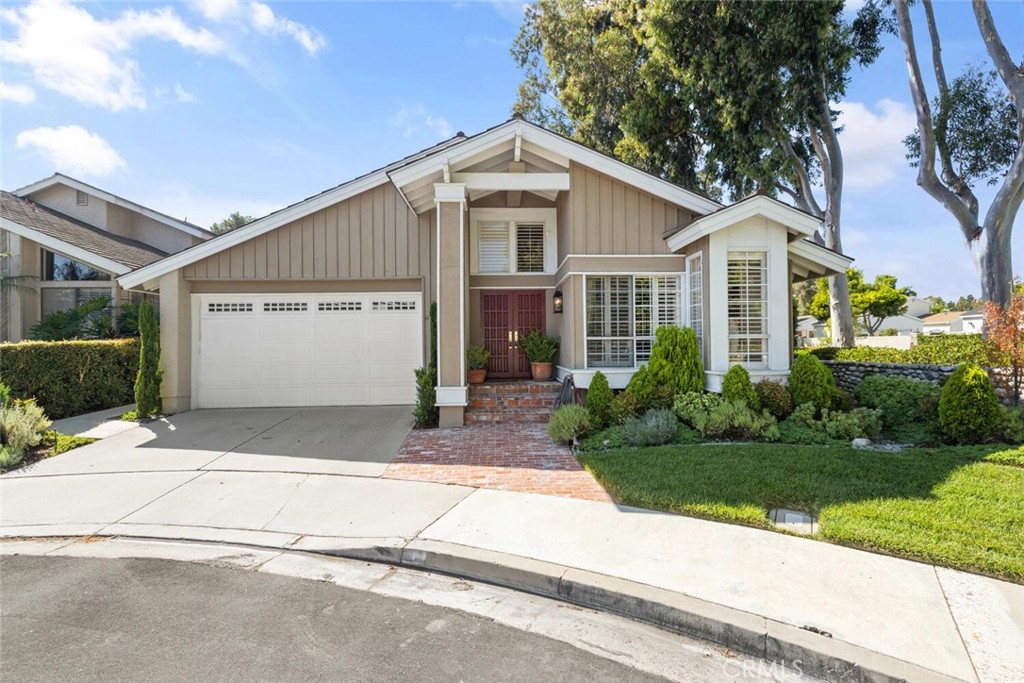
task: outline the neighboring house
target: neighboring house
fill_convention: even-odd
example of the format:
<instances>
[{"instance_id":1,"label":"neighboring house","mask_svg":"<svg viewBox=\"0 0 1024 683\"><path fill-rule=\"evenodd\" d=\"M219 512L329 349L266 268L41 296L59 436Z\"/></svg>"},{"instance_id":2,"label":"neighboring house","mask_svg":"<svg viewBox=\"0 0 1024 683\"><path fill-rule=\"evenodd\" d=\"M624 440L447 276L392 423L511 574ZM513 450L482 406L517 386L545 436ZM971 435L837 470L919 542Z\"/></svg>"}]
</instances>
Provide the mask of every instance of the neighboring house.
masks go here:
<instances>
[{"instance_id":1,"label":"neighboring house","mask_svg":"<svg viewBox=\"0 0 1024 683\"><path fill-rule=\"evenodd\" d=\"M25 284L36 290L31 293L5 287L0 294L0 341L18 341L25 338L41 317L56 311L70 309L90 297L109 296L115 306L133 296L117 285L116 277L155 262L167 256L209 239L213 234L197 226L170 217L61 174L55 175L11 193L0 192L0 253L10 254L0 263L6 276L29 276Z\"/></svg>"},{"instance_id":2,"label":"neighboring house","mask_svg":"<svg viewBox=\"0 0 1024 683\"><path fill-rule=\"evenodd\" d=\"M926 316L923 320L923 334L977 334L982 332L984 320L984 312L980 309L968 311L949 311Z\"/></svg>"},{"instance_id":3,"label":"neighboring house","mask_svg":"<svg viewBox=\"0 0 1024 683\"><path fill-rule=\"evenodd\" d=\"M757 377L786 377L791 361L791 283L845 271L852 259L819 246L811 239L821 220L773 199L756 195L726 207L516 117L477 135L456 137L119 278L122 288L160 292L164 410L169 412L212 407L413 403L415 392L413 370L429 361L429 303L438 302L438 402L442 425L461 425L467 400L465 350L478 343L491 350L490 378L527 378L530 369L519 347L525 333L538 328L561 338L557 375L573 375L577 386L586 387L598 368L619 388L649 356L656 327L666 324L690 325L700 337L708 387L716 390L729 366L741 362Z\"/></svg>"}]
</instances>

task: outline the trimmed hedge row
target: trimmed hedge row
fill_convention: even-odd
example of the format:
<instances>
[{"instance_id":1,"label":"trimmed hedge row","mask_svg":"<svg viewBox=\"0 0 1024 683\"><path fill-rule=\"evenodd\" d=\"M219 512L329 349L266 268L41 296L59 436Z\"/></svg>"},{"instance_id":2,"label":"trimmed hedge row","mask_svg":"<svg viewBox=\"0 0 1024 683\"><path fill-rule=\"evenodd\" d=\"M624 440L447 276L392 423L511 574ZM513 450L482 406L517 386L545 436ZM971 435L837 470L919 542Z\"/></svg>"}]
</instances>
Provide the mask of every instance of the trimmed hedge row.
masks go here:
<instances>
[{"instance_id":1,"label":"trimmed hedge row","mask_svg":"<svg viewBox=\"0 0 1024 683\"><path fill-rule=\"evenodd\" d=\"M11 387L13 395L18 398L35 398L50 419L59 419L84 413L134 403L134 383L138 369L139 343L137 339L46 342L23 342L15 344L0 344L0 378Z\"/></svg>"},{"instance_id":2,"label":"trimmed hedge row","mask_svg":"<svg viewBox=\"0 0 1024 683\"><path fill-rule=\"evenodd\" d=\"M980 335L949 334L951 335L918 336L915 344L909 350L880 347L869 347L861 346L850 348L822 347L808 351L822 360L829 360L886 363L899 363L945 365L958 365L966 363L972 363L984 366L991 364L988 346Z\"/></svg>"}]
</instances>

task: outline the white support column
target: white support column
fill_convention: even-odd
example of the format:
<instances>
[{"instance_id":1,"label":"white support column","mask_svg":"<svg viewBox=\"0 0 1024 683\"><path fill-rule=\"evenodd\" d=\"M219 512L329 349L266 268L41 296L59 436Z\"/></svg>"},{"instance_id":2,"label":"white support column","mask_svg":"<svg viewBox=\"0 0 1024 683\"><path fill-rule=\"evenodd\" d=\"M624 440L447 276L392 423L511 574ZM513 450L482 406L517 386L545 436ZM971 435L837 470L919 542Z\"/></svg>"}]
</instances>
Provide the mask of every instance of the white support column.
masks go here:
<instances>
[{"instance_id":1,"label":"white support column","mask_svg":"<svg viewBox=\"0 0 1024 683\"><path fill-rule=\"evenodd\" d=\"M437 271L438 343L438 383L436 394L441 426L459 426L463 424L464 409L468 402L468 389L466 385L465 358L466 322L465 308L466 272L465 256L466 250L466 185L455 183L435 183L435 203L437 218L437 244L438 258Z\"/></svg>"}]
</instances>

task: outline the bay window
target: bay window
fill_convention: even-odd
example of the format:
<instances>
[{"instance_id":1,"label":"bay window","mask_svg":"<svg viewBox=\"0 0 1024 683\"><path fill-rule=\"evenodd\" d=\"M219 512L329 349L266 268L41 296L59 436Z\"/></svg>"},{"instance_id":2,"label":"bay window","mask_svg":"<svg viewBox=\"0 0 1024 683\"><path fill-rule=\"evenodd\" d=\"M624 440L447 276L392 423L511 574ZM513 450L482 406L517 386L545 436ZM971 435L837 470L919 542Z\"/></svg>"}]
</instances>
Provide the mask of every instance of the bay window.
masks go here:
<instances>
[{"instance_id":1,"label":"bay window","mask_svg":"<svg viewBox=\"0 0 1024 683\"><path fill-rule=\"evenodd\" d=\"M767 253L762 251L732 251L728 253L727 274L727 314L729 337L729 363L754 368L767 367L768 355L767 312L768 305L767 290Z\"/></svg>"},{"instance_id":2,"label":"bay window","mask_svg":"<svg viewBox=\"0 0 1024 683\"><path fill-rule=\"evenodd\" d=\"M610 275L606 276L585 276L586 316L586 351L587 367L632 368L648 361L654 341L655 331L660 325L682 325L681 315L680 276L628 275Z\"/></svg>"}]
</instances>

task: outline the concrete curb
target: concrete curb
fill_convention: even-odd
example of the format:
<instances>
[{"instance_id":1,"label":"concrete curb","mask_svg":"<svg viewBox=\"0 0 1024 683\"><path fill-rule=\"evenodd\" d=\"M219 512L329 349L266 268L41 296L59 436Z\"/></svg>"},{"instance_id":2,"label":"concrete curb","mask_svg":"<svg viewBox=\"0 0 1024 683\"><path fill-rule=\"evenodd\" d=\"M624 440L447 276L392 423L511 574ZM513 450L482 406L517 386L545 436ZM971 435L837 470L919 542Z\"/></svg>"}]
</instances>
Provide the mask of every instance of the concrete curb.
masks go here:
<instances>
[{"instance_id":1,"label":"concrete curb","mask_svg":"<svg viewBox=\"0 0 1024 683\"><path fill-rule=\"evenodd\" d=\"M266 544L255 534L247 544L238 536L226 532L221 540L210 529L199 539L186 537L186 528L178 526L173 534L164 529L157 535L145 535L144 529L103 529L94 535L124 538L212 542L249 545L253 547L332 556L395 565L479 581L633 619L679 634L719 644L741 653L785 665L812 677L855 683L894 683L905 681L948 683L962 680L811 631L743 611L644 584L533 559L437 541L415 540L403 544L400 539L302 537L291 542ZM55 530L40 526L23 535L35 539L73 536L78 534L47 533ZM3 535L6 541L20 540L6 528Z\"/></svg>"}]
</instances>

